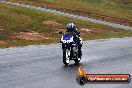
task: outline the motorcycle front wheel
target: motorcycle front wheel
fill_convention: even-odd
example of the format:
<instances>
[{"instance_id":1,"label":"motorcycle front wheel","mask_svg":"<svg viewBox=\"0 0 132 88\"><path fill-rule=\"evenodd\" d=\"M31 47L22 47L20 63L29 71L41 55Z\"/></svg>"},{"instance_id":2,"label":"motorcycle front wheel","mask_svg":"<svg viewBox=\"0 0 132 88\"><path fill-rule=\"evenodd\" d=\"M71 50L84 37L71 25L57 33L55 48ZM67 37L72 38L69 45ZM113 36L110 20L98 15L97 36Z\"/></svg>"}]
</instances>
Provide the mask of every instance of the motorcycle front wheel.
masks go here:
<instances>
[{"instance_id":1,"label":"motorcycle front wheel","mask_svg":"<svg viewBox=\"0 0 132 88\"><path fill-rule=\"evenodd\" d=\"M70 50L68 49L63 49L63 64L64 62L65 66L68 66L70 62Z\"/></svg>"}]
</instances>

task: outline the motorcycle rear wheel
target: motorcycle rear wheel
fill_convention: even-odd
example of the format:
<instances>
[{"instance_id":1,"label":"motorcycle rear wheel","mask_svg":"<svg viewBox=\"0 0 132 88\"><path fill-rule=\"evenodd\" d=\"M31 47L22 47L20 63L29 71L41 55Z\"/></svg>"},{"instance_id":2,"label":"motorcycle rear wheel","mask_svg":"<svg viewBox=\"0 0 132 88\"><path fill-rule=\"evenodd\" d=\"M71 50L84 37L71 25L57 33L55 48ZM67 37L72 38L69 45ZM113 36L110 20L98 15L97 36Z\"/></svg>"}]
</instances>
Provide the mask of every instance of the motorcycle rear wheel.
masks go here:
<instances>
[{"instance_id":1,"label":"motorcycle rear wheel","mask_svg":"<svg viewBox=\"0 0 132 88\"><path fill-rule=\"evenodd\" d=\"M79 64L81 60L81 57L77 57L74 61L75 61L75 64Z\"/></svg>"},{"instance_id":2,"label":"motorcycle rear wheel","mask_svg":"<svg viewBox=\"0 0 132 88\"><path fill-rule=\"evenodd\" d=\"M77 51L76 55L76 57L75 60L74 58L75 64L79 64L81 60L81 55L78 50L78 47L76 47L76 53Z\"/></svg>"}]
</instances>

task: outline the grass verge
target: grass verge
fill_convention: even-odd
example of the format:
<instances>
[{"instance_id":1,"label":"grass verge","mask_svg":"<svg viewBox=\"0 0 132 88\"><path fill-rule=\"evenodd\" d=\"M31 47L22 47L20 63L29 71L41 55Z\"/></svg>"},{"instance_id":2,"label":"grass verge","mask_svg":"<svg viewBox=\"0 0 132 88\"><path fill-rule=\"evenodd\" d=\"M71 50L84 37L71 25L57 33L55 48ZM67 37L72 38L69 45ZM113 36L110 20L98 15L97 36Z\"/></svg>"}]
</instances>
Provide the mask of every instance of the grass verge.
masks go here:
<instances>
[{"instance_id":1,"label":"grass verge","mask_svg":"<svg viewBox=\"0 0 132 88\"><path fill-rule=\"evenodd\" d=\"M88 22L83 21L60 16L38 11L22 8L0 4L0 47L3 48L8 47L23 46L28 45L45 44L54 43L58 43L61 36L61 35L58 34L58 31L65 31L67 23L72 22L76 24L78 29L80 30L82 37L85 40L97 39L104 38L126 37L131 36L132 36L132 31L116 29L111 27L106 26Z\"/></svg>"},{"instance_id":2,"label":"grass verge","mask_svg":"<svg viewBox=\"0 0 132 88\"><path fill-rule=\"evenodd\" d=\"M91 17L104 20L113 22L132 26L132 1L130 0L8 0L6 1L18 2L22 3L27 4L38 6L49 8L60 10L66 12L72 13L85 16Z\"/></svg>"}]
</instances>

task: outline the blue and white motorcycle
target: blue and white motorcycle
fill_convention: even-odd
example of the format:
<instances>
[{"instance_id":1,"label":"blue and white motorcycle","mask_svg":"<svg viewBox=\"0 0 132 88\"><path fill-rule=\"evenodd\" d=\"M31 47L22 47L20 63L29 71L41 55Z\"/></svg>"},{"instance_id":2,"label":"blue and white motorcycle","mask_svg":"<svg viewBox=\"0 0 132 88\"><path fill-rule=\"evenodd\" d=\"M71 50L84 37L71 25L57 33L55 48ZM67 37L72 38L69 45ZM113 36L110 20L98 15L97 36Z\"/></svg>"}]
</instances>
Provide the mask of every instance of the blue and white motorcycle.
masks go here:
<instances>
[{"instance_id":1,"label":"blue and white motorcycle","mask_svg":"<svg viewBox=\"0 0 132 88\"><path fill-rule=\"evenodd\" d=\"M61 38L60 43L62 43L63 57L63 62L67 67L69 65L70 61L70 60L74 60L76 65L77 64L79 63L81 59L81 55L78 51L78 46L77 41L76 34L71 32L66 32Z\"/></svg>"}]
</instances>

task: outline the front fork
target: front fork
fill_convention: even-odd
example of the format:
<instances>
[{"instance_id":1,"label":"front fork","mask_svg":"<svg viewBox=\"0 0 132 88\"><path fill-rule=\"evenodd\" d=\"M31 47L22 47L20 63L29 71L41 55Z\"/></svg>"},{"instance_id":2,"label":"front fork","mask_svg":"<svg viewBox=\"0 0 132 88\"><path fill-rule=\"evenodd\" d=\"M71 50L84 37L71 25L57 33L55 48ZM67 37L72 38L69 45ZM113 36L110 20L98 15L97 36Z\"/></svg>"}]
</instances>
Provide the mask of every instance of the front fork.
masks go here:
<instances>
[{"instance_id":1,"label":"front fork","mask_svg":"<svg viewBox=\"0 0 132 88\"><path fill-rule=\"evenodd\" d=\"M78 47L77 46L67 47L67 46L62 44L62 50L65 49L69 49L70 51L70 60L74 59L74 57L75 59L77 54L78 56L78 49L77 51Z\"/></svg>"}]
</instances>

